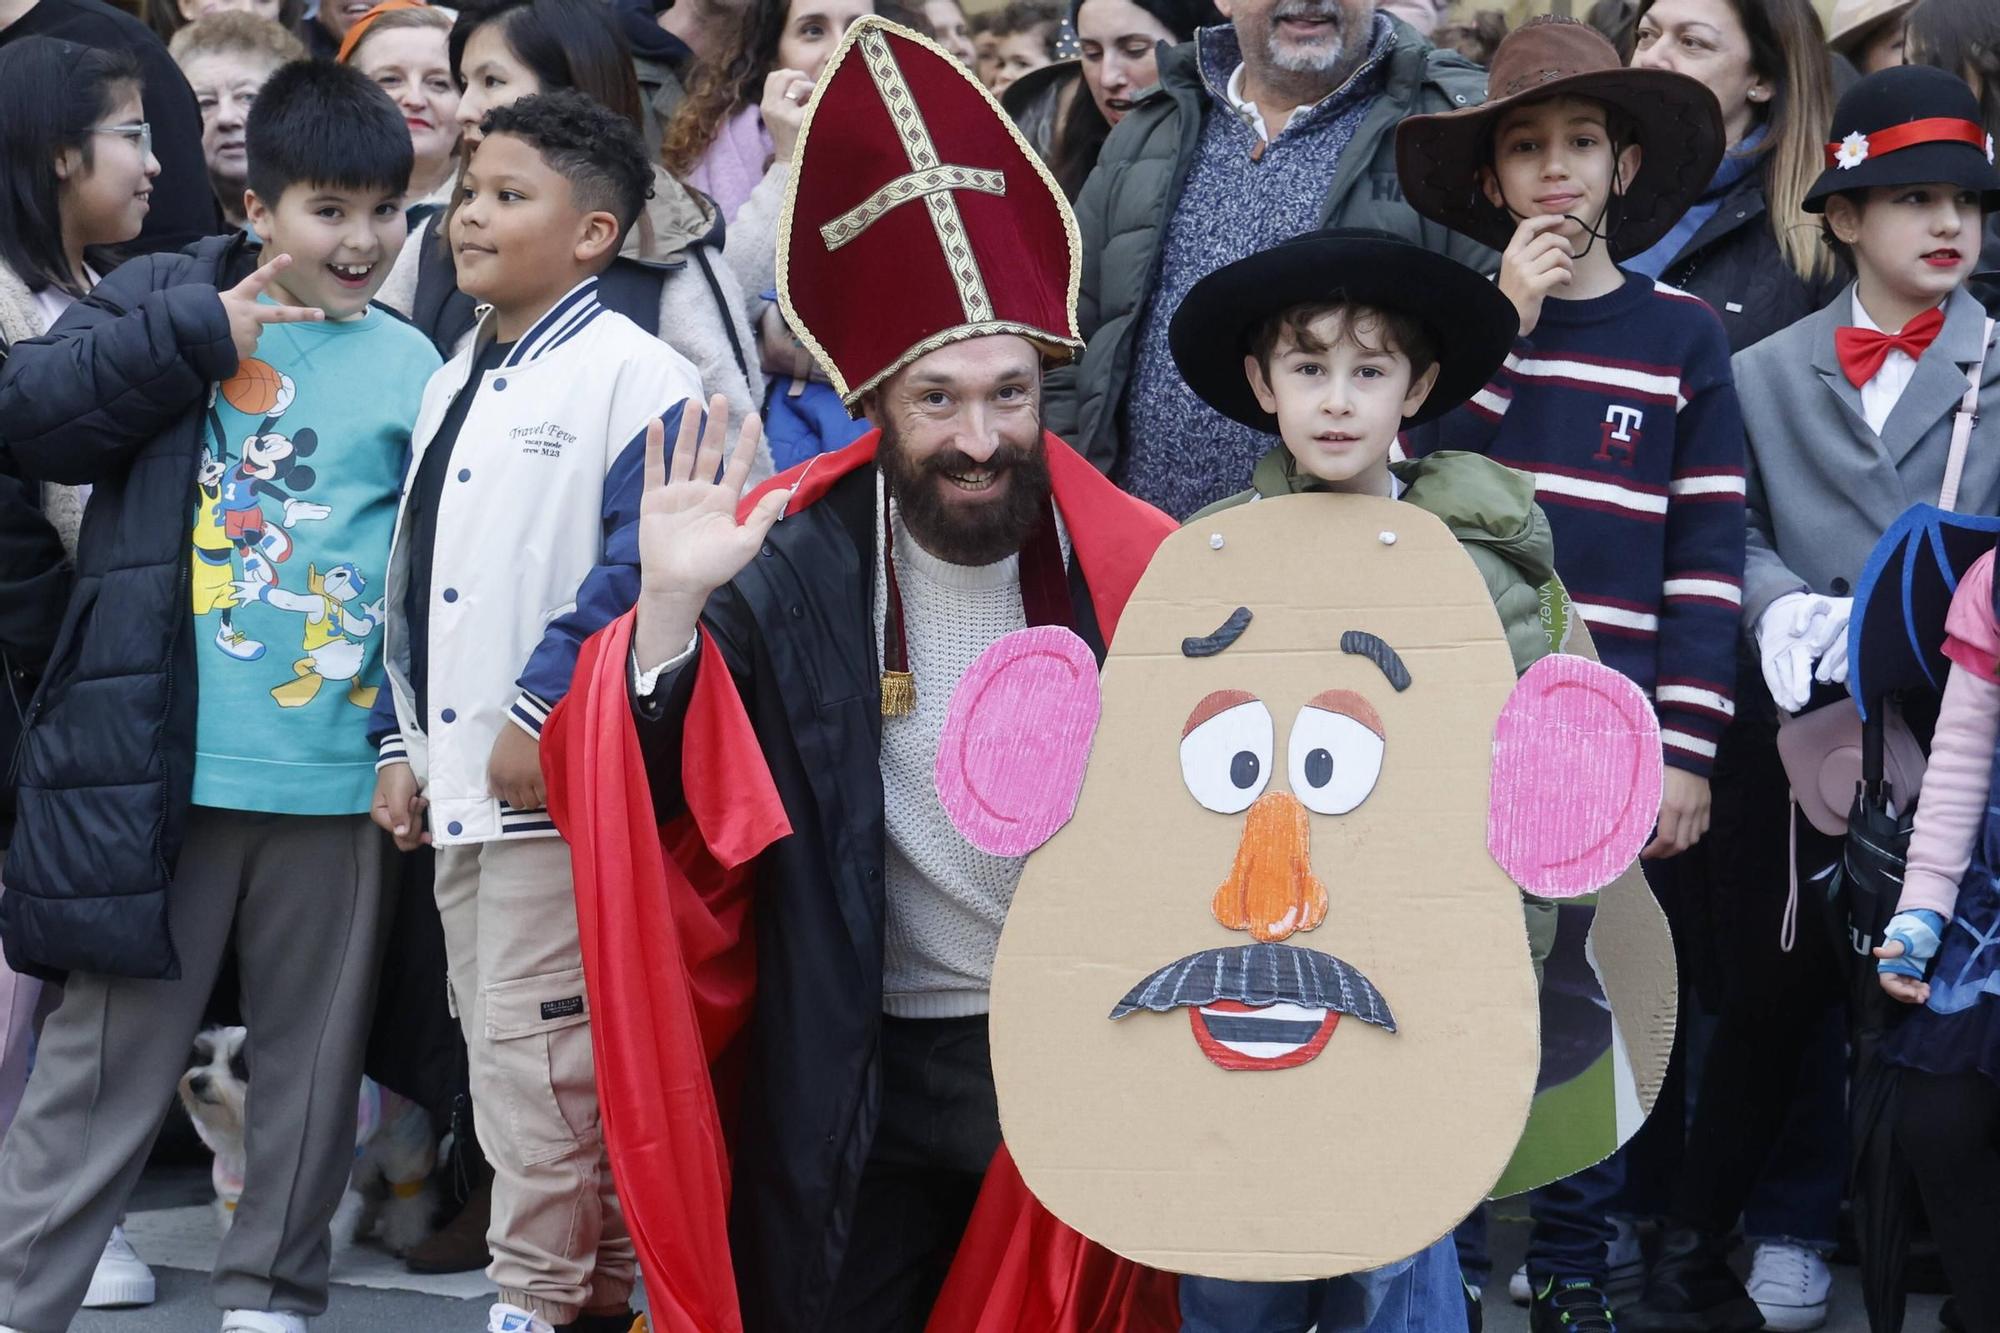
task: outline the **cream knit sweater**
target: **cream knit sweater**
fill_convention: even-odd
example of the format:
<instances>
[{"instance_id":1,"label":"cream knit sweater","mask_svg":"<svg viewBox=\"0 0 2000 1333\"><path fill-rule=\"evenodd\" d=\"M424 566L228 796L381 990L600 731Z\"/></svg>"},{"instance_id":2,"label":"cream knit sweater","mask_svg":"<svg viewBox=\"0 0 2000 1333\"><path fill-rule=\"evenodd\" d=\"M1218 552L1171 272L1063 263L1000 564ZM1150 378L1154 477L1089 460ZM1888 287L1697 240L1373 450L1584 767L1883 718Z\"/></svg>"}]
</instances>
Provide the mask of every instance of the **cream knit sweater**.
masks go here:
<instances>
[{"instance_id":1,"label":"cream knit sweater","mask_svg":"<svg viewBox=\"0 0 2000 1333\"><path fill-rule=\"evenodd\" d=\"M992 856L973 847L955 830L938 799L933 768L952 695L964 673L987 647L1006 634L1026 627L1017 556L979 567L949 564L921 549L895 515L895 559L917 701L913 714L883 719L880 765L885 799L887 907L884 1010L903 1019L961 1017L986 1013L992 965L1000 934L1025 858ZM875 642L879 644L886 612L886 584L878 568L874 591ZM1063 534L1065 562L1070 545Z\"/></svg>"}]
</instances>

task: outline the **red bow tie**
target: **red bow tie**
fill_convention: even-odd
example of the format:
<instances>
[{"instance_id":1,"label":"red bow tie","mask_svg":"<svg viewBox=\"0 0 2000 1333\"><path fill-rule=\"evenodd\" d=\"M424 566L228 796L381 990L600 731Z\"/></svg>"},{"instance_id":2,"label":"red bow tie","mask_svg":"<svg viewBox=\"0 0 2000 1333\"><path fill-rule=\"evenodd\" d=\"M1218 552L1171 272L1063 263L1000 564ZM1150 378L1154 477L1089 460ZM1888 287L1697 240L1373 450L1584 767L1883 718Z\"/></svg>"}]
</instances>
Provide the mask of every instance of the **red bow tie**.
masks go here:
<instances>
[{"instance_id":1,"label":"red bow tie","mask_svg":"<svg viewBox=\"0 0 2000 1333\"><path fill-rule=\"evenodd\" d=\"M1900 333L1894 334L1851 326L1838 329L1836 333L1836 350L1841 369L1852 384L1859 388L1878 374L1891 350L1900 350L1913 359L1919 358L1943 328L1944 316L1941 310L1933 309L1909 321Z\"/></svg>"}]
</instances>

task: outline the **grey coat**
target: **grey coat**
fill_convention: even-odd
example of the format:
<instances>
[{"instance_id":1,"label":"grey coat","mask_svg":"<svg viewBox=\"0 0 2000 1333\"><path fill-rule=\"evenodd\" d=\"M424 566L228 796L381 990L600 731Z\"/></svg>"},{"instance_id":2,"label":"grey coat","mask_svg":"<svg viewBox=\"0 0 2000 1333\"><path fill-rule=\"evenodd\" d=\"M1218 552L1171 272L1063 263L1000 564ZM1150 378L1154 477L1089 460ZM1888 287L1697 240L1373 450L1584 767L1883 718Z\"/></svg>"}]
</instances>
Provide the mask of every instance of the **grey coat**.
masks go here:
<instances>
[{"instance_id":1,"label":"grey coat","mask_svg":"<svg viewBox=\"0 0 2000 1333\"><path fill-rule=\"evenodd\" d=\"M1838 368L1834 332L1850 321L1852 285L1819 311L1736 355L1733 366L1747 434L1748 549L1743 602L1744 626L1751 630L1769 603L1785 593L1802 590L1849 597L1875 543L1891 523L1910 506L1939 500L1955 412L1967 388L1967 370L1984 355L1979 421L1968 448L1956 509L1985 516L2000 513L2000 353L1983 347L1985 311L1964 289L1951 295L1943 328L1877 437L1864 420L1860 392Z\"/></svg>"},{"instance_id":2,"label":"grey coat","mask_svg":"<svg viewBox=\"0 0 2000 1333\"><path fill-rule=\"evenodd\" d=\"M1161 244L1198 149L1202 123L1215 107L1200 74L1195 41L1159 50L1159 86L1112 130L1075 206L1084 255L1077 317L1086 348L1078 362L1049 372L1044 389L1046 425L1108 473L1123 451L1124 399L1129 389L1141 325L1157 281ZM1395 163L1395 128L1406 116L1458 109L1484 100L1485 72L1451 51L1436 48L1399 22L1381 94L1362 120L1326 187L1321 225L1379 228L1400 234L1488 273L1496 269L1494 252L1416 214L1403 199Z\"/></svg>"}]
</instances>

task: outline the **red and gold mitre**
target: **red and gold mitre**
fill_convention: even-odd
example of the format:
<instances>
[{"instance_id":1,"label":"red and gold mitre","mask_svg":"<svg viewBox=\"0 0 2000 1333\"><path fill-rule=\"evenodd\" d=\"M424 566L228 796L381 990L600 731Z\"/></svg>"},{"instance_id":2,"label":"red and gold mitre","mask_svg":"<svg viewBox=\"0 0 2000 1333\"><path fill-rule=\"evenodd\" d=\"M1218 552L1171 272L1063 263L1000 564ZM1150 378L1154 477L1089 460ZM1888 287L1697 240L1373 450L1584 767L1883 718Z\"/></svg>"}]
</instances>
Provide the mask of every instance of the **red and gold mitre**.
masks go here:
<instances>
[{"instance_id":1,"label":"red and gold mitre","mask_svg":"<svg viewBox=\"0 0 2000 1333\"><path fill-rule=\"evenodd\" d=\"M1073 216L1058 186L1000 106L974 75L932 41L872 15L851 26L820 79L806 112L788 185L778 243L778 297L784 315L850 408L888 376L923 355L962 339L1006 332L1028 338L1054 358L1067 359L1081 349L1075 314L1082 250Z\"/></svg>"}]
</instances>

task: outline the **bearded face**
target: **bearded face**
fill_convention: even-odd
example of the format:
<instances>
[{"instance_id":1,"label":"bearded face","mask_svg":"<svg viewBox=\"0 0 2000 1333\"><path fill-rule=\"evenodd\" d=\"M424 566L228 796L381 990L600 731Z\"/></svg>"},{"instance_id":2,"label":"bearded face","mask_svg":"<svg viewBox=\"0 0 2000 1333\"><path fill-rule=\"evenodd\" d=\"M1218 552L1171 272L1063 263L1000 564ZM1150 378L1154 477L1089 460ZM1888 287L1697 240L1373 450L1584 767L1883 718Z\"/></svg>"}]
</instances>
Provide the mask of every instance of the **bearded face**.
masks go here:
<instances>
[{"instance_id":1,"label":"bearded face","mask_svg":"<svg viewBox=\"0 0 2000 1333\"><path fill-rule=\"evenodd\" d=\"M911 536L929 553L949 563L973 566L989 564L1018 553L1038 523L1051 486L1046 458L1039 435L1030 443L1005 442L984 460L975 460L951 444L927 454L918 454L900 432L885 424L877 460Z\"/></svg>"},{"instance_id":2,"label":"bearded face","mask_svg":"<svg viewBox=\"0 0 2000 1333\"><path fill-rule=\"evenodd\" d=\"M996 335L953 344L919 359L890 380L868 407L881 432L877 462L911 536L930 554L953 564L985 565L1018 553L1039 522L1051 489L1040 419L1040 357L1031 344L1012 335Z\"/></svg>"}]
</instances>

